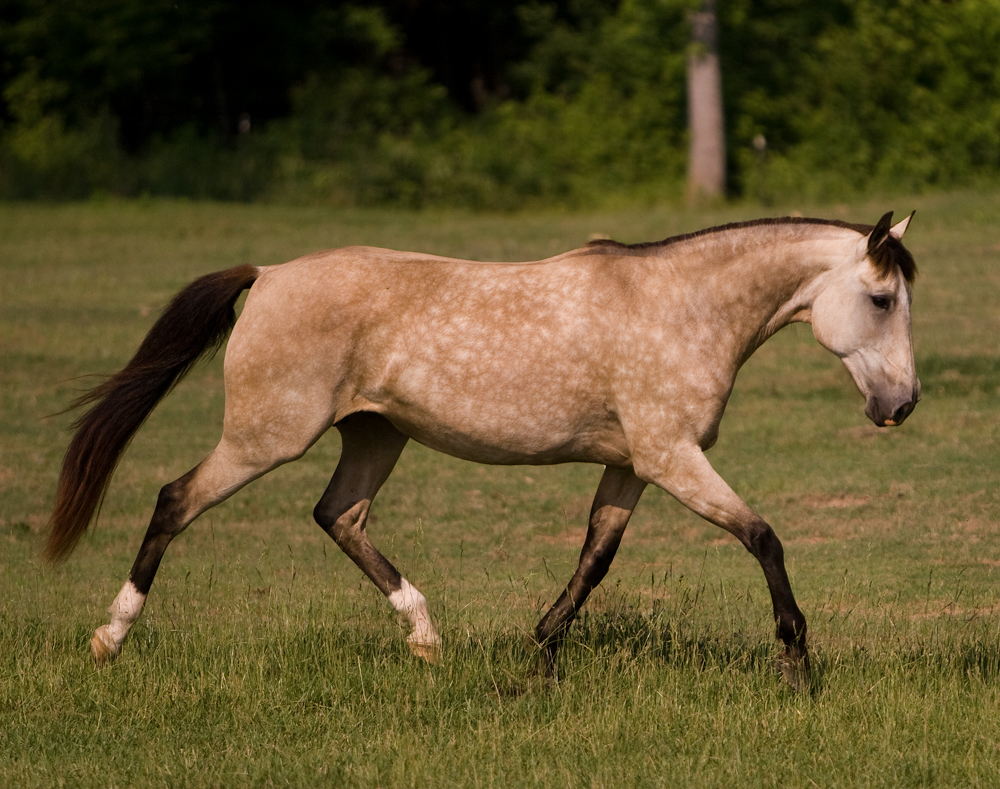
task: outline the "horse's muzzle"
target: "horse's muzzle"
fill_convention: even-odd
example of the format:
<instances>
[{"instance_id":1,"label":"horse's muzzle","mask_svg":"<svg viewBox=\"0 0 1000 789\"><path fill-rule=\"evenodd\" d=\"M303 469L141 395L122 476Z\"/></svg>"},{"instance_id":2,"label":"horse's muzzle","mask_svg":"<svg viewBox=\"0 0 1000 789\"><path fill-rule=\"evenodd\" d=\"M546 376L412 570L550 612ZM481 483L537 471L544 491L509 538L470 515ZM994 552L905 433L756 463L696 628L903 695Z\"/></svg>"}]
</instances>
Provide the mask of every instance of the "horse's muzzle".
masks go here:
<instances>
[{"instance_id":1,"label":"horse's muzzle","mask_svg":"<svg viewBox=\"0 0 1000 789\"><path fill-rule=\"evenodd\" d=\"M904 396L900 398L884 398L873 397L868 400L865 411L866 415L879 427L892 426L898 426L908 417L920 399L921 389L919 380L908 398Z\"/></svg>"}]
</instances>

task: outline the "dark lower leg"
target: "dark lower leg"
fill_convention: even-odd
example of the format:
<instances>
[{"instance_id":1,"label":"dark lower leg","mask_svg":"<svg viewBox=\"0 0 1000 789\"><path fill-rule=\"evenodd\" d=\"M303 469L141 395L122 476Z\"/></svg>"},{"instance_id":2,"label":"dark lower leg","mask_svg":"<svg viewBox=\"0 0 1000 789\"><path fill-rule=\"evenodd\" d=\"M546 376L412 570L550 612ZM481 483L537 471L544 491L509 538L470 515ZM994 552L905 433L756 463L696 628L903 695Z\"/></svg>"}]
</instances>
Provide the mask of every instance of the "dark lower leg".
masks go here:
<instances>
[{"instance_id":1,"label":"dark lower leg","mask_svg":"<svg viewBox=\"0 0 1000 789\"><path fill-rule=\"evenodd\" d=\"M806 639L807 626L805 618L796 603L785 568L781 543L769 525L761 521L753 535L745 544L761 564L771 596L777 636L785 645L785 650L777 665L788 682L798 690L805 690L809 681L809 666Z\"/></svg>"},{"instance_id":2,"label":"dark lower leg","mask_svg":"<svg viewBox=\"0 0 1000 789\"><path fill-rule=\"evenodd\" d=\"M375 414L358 413L336 425L342 437L342 455L332 479L314 511L314 518L348 556L386 596L400 588L401 577L397 570L370 542L366 528L371 503L393 469L408 439L383 418Z\"/></svg>"},{"instance_id":3,"label":"dark lower leg","mask_svg":"<svg viewBox=\"0 0 1000 789\"><path fill-rule=\"evenodd\" d=\"M140 615L163 555L171 540L185 528L191 519L184 520L183 493L187 483L195 472L194 471L161 489L155 510L127 581L110 607L111 621L96 630L91 641L91 652L99 666L112 660L117 656L128 633Z\"/></svg>"},{"instance_id":4,"label":"dark lower leg","mask_svg":"<svg viewBox=\"0 0 1000 789\"><path fill-rule=\"evenodd\" d=\"M91 643L92 653L99 664L111 660L118 654L128 632L139 616L163 556L171 541L204 511L226 499L253 479L282 462L278 460L254 463L224 439L208 458L185 475L161 489L153 515L126 582L110 608L111 622L97 629Z\"/></svg>"},{"instance_id":5,"label":"dark lower leg","mask_svg":"<svg viewBox=\"0 0 1000 789\"><path fill-rule=\"evenodd\" d=\"M804 689L808 676L808 662L806 650L806 622L795 601L785 568L781 544L769 525L739 498L711 466L700 447L678 447L661 473L651 475L662 487L695 512L736 536L759 562L764 572L771 596L777 635L785 645L785 652L779 663L785 676L793 686Z\"/></svg>"},{"instance_id":6,"label":"dark lower leg","mask_svg":"<svg viewBox=\"0 0 1000 789\"><path fill-rule=\"evenodd\" d=\"M197 471L197 468L174 482L162 488L158 496L157 504L142 543L129 574L129 578L139 592L144 595L148 594L163 556L172 539L182 532L191 521L185 520L184 493L186 485Z\"/></svg>"},{"instance_id":7,"label":"dark lower leg","mask_svg":"<svg viewBox=\"0 0 1000 789\"><path fill-rule=\"evenodd\" d=\"M788 648L805 647L806 627L805 617L796 604L784 564L783 549L780 541L769 526L764 522L749 543L748 548L761 565L770 591L776 626L776 635Z\"/></svg>"},{"instance_id":8,"label":"dark lower leg","mask_svg":"<svg viewBox=\"0 0 1000 789\"><path fill-rule=\"evenodd\" d=\"M616 553L631 514L645 486L630 470L609 467L605 470L592 507L587 536L576 571L564 591L536 627L536 639L541 649L542 669L548 674L553 672L558 648L575 617L591 592L604 578Z\"/></svg>"},{"instance_id":9,"label":"dark lower leg","mask_svg":"<svg viewBox=\"0 0 1000 789\"><path fill-rule=\"evenodd\" d=\"M367 533L366 524L370 507L370 499L352 503L339 498L328 490L314 512L314 517L317 521L358 568L362 570L380 591L387 596L401 587L402 577L396 568L372 544Z\"/></svg>"}]
</instances>

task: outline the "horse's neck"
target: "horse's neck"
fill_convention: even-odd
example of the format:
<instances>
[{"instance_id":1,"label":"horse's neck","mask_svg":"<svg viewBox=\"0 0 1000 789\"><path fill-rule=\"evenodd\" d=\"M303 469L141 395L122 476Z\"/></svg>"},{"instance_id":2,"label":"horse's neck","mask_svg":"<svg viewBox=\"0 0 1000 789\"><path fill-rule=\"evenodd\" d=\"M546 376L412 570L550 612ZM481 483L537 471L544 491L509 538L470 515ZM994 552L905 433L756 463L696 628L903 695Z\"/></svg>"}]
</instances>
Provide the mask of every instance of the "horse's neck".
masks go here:
<instances>
[{"instance_id":1,"label":"horse's neck","mask_svg":"<svg viewBox=\"0 0 1000 789\"><path fill-rule=\"evenodd\" d=\"M843 260L847 248L844 238L825 234L815 237L774 232L741 245L730 238L708 236L690 253L688 286L711 296L713 310L726 324L727 332L736 342L737 365L741 364L765 341L777 331L790 323L808 319L808 311L822 275Z\"/></svg>"}]
</instances>

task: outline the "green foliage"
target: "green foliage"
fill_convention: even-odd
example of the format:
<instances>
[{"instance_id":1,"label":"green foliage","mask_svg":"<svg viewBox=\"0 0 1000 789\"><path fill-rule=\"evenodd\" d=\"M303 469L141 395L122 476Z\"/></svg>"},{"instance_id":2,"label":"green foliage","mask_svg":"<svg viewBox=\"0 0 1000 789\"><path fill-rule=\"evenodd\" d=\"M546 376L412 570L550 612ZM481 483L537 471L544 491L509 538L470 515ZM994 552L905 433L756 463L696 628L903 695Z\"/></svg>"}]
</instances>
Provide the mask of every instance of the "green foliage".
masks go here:
<instances>
[{"instance_id":1,"label":"green foliage","mask_svg":"<svg viewBox=\"0 0 1000 789\"><path fill-rule=\"evenodd\" d=\"M98 191L114 189L120 182L123 157L117 146L114 121L106 117L93 119L69 128L60 115L50 114L19 123L4 136L0 148L0 198L86 198Z\"/></svg>"},{"instance_id":2,"label":"green foliage","mask_svg":"<svg viewBox=\"0 0 1000 789\"><path fill-rule=\"evenodd\" d=\"M374 205L506 208L529 204L587 205L627 198L680 196L687 156L685 73L692 0L511 0L490 6L510 40L499 43L475 27L461 27L472 11L462 3L426 6L465 37L441 44L452 52L469 45L479 54L467 62L432 59L419 9L390 2L334 4L305 0L294 7L268 0L253 4L112 0L5 0L0 6L0 196L76 198L97 192ZM1000 176L1000 0L738 0L719 4L720 40L731 193L766 202L790 195L831 200L873 191L912 190L989 182ZM454 86L474 92L475 113Z\"/></svg>"},{"instance_id":3,"label":"green foliage","mask_svg":"<svg viewBox=\"0 0 1000 789\"><path fill-rule=\"evenodd\" d=\"M815 56L802 62L804 76L795 95L797 105L790 116L792 136L760 173L744 153L744 168L754 176L747 191L774 194L789 190L848 194L875 188L916 189L967 183L1000 174L1000 69L990 53L1000 51L1000 4L994 0L962 0L958 2L903 0L889 3L860 0L853 2L850 22L827 27L815 38Z\"/></svg>"},{"instance_id":4,"label":"green foliage","mask_svg":"<svg viewBox=\"0 0 1000 789\"><path fill-rule=\"evenodd\" d=\"M526 201L569 204L592 203L597 195L624 194L652 185L673 187L683 176L685 27L683 14L690 4L684 0L654 4L628 0L611 15L604 6L582 4L578 29L555 21L554 7L536 4L520 9L527 28L540 38L539 46L516 69L516 79L528 89L526 97L496 102L475 118L461 116L422 71L391 79L357 71L312 80L298 90L291 124L300 161L326 163L314 185L334 198L412 206L461 205L479 208L519 206Z\"/></svg>"},{"instance_id":5,"label":"green foliage","mask_svg":"<svg viewBox=\"0 0 1000 789\"><path fill-rule=\"evenodd\" d=\"M273 140L263 136L248 136L226 145L215 138L201 136L194 127L190 125L179 129L167 139L154 139L145 154L133 161L129 193L160 196L181 196L205 199L248 201L259 197L271 187L278 160L278 149Z\"/></svg>"}]
</instances>

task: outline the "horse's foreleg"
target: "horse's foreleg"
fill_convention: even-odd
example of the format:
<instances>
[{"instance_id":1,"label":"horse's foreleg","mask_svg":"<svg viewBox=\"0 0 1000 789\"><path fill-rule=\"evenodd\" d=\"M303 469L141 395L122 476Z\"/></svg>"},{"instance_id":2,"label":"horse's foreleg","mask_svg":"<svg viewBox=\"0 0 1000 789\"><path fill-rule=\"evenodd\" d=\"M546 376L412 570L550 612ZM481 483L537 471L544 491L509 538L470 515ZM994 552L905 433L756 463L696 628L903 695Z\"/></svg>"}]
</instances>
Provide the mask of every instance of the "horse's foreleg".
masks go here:
<instances>
[{"instance_id":1,"label":"horse's foreleg","mask_svg":"<svg viewBox=\"0 0 1000 789\"><path fill-rule=\"evenodd\" d=\"M607 467L599 485L591 510L588 531L577 569L566 588L536 627L536 639L542 651L542 669L548 674L554 673L556 652L570 625L589 594L605 576L618 548L629 519L646 485L629 469Z\"/></svg>"},{"instance_id":2,"label":"horse's foreleg","mask_svg":"<svg viewBox=\"0 0 1000 789\"><path fill-rule=\"evenodd\" d=\"M359 412L336 425L342 436L343 444L341 459L327 489L314 511L314 517L319 524L389 600L412 628L406 642L413 653L431 662L437 662L440 657L440 639L431 619L425 599L372 544L367 535L366 524L373 498L391 472L408 439L380 415Z\"/></svg>"},{"instance_id":3,"label":"horse's foreleg","mask_svg":"<svg viewBox=\"0 0 1000 789\"><path fill-rule=\"evenodd\" d=\"M785 567L781 543L770 526L737 496L712 467L700 449L693 449L670 456L666 463L668 471L649 475L653 481L695 512L736 536L761 565L771 596L777 636L785 645L785 652L778 658L777 665L787 682L798 691L809 687L809 665L806 644L806 621L795 601Z\"/></svg>"}]
</instances>

